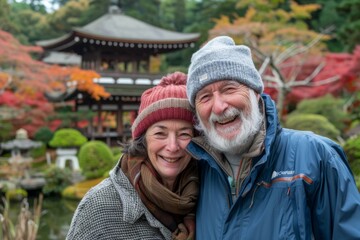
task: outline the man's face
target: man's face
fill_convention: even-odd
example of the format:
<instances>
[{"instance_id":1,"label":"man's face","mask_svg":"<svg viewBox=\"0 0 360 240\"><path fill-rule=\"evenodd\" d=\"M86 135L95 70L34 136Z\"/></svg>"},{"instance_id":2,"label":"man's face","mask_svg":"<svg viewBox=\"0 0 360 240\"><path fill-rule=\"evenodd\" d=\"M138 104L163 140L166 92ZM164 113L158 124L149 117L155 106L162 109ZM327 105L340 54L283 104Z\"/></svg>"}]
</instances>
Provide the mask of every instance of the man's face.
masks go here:
<instances>
[{"instance_id":1,"label":"man's face","mask_svg":"<svg viewBox=\"0 0 360 240\"><path fill-rule=\"evenodd\" d=\"M255 92L246 86L235 81L223 80L208 85L198 92L195 99L195 106L200 126L211 145L221 151L232 153L238 153L243 152L245 147L249 145L248 143L252 138L260 129L262 117L259 111L258 102L259 95L254 93Z\"/></svg>"}]
</instances>

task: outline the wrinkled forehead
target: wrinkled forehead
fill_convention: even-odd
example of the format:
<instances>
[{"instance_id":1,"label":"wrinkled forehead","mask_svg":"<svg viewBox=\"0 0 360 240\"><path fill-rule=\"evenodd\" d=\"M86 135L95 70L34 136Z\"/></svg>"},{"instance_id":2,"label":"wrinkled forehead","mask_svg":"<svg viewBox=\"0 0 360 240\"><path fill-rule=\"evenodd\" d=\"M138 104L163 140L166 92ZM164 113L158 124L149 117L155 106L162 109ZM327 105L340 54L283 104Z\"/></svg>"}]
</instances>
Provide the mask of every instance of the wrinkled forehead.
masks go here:
<instances>
[{"instance_id":1,"label":"wrinkled forehead","mask_svg":"<svg viewBox=\"0 0 360 240\"><path fill-rule=\"evenodd\" d=\"M212 92L217 91L225 87L230 86L240 88L248 89L249 88L245 85L237 81L231 80L221 80L214 82L210 83L202 88L201 91L200 89L196 95L196 97L197 97L202 94L208 92Z\"/></svg>"}]
</instances>

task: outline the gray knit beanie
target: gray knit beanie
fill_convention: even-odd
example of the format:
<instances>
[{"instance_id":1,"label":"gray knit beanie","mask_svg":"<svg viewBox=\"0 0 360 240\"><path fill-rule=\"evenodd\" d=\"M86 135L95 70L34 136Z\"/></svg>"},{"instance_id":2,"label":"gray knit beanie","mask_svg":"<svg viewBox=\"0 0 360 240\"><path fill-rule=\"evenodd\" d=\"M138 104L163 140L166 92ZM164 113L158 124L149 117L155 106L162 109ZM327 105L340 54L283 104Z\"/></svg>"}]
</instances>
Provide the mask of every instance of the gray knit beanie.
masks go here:
<instances>
[{"instance_id":1,"label":"gray knit beanie","mask_svg":"<svg viewBox=\"0 0 360 240\"><path fill-rule=\"evenodd\" d=\"M199 50L193 54L188 72L187 89L187 95L191 105L194 107L196 94L204 87L214 82L224 80L234 80L247 86L258 93L262 93L264 88L263 82L259 73L255 67L252 58L250 49L246 46L240 45L236 45L232 38L225 36L221 36L213 39L206 44Z\"/></svg>"}]
</instances>

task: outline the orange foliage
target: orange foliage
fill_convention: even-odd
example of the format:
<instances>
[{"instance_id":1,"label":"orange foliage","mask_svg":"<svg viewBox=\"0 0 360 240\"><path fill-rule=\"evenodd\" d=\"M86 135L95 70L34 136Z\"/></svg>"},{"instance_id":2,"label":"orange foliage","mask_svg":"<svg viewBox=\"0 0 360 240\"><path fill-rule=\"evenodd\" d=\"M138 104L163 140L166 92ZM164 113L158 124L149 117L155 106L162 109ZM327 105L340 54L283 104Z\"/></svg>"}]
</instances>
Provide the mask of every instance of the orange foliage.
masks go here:
<instances>
[{"instance_id":1,"label":"orange foliage","mask_svg":"<svg viewBox=\"0 0 360 240\"><path fill-rule=\"evenodd\" d=\"M275 52L279 52L283 51L291 45L295 43L307 44L319 34L308 29L303 19L310 19L311 13L320 8L320 5L312 4L299 5L291 0L289 12L278 7L282 1L272 1L272 2L261 0L252 0L250 1L239 1L238 6L242 8L247 7L247 11L243 17L238 17L230 22L229 18L225 16L215 19L215 26L209 32L209 38L221 35L228 35L234 38L235 41L240 44L246 44L257 48L267 55L270 55ZM317 49L321 51L326 44L319 43ZM329 36L324 36L323 40L329 39Z\"/></svg>"},{"instance_id":2,"label":"orange foliage","mask_svg":"<svg viewBox=\"0 0 360 240\"><path fill-rule=\"evenodd\" d=\"M77 89L81 91L88 92L94 99L99 100L102 96L102 98L106 98L110 96L110 94L105 91L104 87L95 83L94 82L93 80L100 77L100 75L93 71L78 69L80 68L74 68L71 73L70 77L70 81L75 81L77 85Z\"/></svg>"},{"instance_id":3,"label":"orange foliage","mask_svg":"<svg viewBox=\"0 0 360 240\"><path fill-rule=\"evenodd\" d=\"M87 92L95 99L105 98L109 96L103 87L93 82L94 79L99 77L98 73L92 71L82 70L76 67L65 67L50 65L35 59L30 55L41 53L43 49L33 46L24 46L10 34L4 31L0 30L0 107L4 106L12 108L16 113L13 119L7 119L0 115L0 120L12 121L15 130L20 127L23 127L29 131L30 137L38 127L50 125L53 126L57 125L48 122L48 117L52 115L54 111L53 105L44 97L44 93L48 91L59 90L65 90L68 85L76 86L79 90Z\"/></svg>"},{"instance_id":4,"label":"orange foliage","mask_svg":"<svg viewBox=\"0 0 360 240\"><path fill-rule=\"evenodd\" d=\"M0 89L4 89L9 83L10 79L10 76L6 73L4 73L0 72Z\"/></svg>"}]
</instances>

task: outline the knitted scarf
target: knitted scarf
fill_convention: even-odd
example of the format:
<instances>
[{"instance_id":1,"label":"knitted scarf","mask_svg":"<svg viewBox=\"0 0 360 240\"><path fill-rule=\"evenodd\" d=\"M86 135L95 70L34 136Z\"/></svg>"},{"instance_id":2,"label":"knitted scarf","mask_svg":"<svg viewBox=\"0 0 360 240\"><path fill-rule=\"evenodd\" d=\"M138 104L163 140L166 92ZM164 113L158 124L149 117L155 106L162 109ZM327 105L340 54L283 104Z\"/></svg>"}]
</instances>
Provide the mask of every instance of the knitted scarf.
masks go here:
<instances>
[{"instance_id":1,"label":"knitted scarf","mask_svg":"<svg viewBox=\"0 0 360 240\"><path fill-rule=\"evenodd\" d=\"M123 155L121 162L121 168L136 190L144 204L153 215L165 226L172 231L173 239L180 240L188 240L195 239L195 205L197 200L199 179L195 160L191 160L188 165L177 178L174 184L174 192L166 188L162 183L161 177L159 175L152 165L149 159L140 157L131 157L127 155Z\"/></svg>"}]
</instances>

